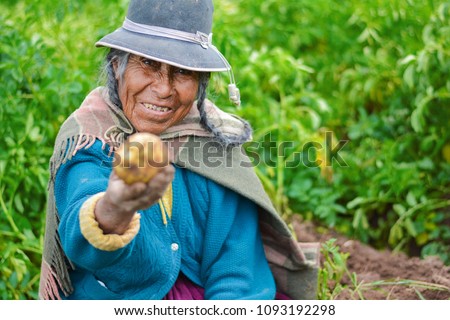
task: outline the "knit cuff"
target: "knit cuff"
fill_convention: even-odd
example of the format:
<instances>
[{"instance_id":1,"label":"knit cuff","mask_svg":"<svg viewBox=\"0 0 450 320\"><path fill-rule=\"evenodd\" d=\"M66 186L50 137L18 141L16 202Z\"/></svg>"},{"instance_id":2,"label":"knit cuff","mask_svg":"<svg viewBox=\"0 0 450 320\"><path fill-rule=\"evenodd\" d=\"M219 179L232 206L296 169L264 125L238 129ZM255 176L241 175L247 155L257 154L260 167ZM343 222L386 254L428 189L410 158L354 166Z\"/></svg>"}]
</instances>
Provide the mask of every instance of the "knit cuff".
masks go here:
<instances>
[{"instance_id":1,"label":"knit cuff","mask_svg":"<svg viewBox=\"0 0 450 320\"><path fill-rule=\"evenodd\" d=\"M127 230L122 235L114 234L104 234L97 221L94 213L96 205L99 199L102 198L105 192L101 192L91 197L85 201L80 210L79 216L81 233L90 244L96 248L105 251L114 251L124 247L132 241L137 234L140 228L140 214L136 213L134 215Z\"/></svg>"}]
</instances>

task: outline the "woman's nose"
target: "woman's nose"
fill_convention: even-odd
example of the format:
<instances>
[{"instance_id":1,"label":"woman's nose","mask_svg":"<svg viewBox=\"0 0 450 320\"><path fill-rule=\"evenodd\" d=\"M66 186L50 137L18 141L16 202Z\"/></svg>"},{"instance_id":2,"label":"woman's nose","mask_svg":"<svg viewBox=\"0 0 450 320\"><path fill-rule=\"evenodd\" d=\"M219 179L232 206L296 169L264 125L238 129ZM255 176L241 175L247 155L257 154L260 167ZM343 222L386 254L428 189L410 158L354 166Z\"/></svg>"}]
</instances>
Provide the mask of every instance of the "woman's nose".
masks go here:
<instances>
[{"instance_id":1,"label":"woman's nose","mask_svg":"<svg viewBox=\"0 0 450 320\"><path fill-rule=\"evenodd\" d=\"M158 74L154 82L153 86L153 90L159 99L166 99L172 96L173 92L173 83L172 78L170 72L171 71L169 67L167 67L163 66L158 72Z\"/></svg>"}]
</instances>

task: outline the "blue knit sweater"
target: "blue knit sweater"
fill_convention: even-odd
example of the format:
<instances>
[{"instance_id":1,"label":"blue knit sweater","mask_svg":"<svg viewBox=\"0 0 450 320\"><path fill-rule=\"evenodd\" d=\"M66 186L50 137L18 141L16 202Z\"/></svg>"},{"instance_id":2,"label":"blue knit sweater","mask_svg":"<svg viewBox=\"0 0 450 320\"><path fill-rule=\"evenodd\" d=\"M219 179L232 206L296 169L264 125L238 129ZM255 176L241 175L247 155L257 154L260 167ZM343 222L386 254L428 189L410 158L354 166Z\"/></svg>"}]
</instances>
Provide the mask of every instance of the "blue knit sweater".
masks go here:
<instances>
[{"instance_id":1,"label":"blue knit sweater","mask_svg":"<svg viewBox=\"0 0 450 320\"><path fill-rule=\"evenodd\" d=\"M273 299L275 295L275 284L265 256L258 226L257 208L255 204L232 191L193 172L177 167L173 184L173 205L172 218L167 225L163 224L160 209L157 204L141 212L141 225L139 233L129 244L122 248L111 252L99 250L88 243L81 233L79 223L79 212L82 205L92 195L106 190L112 167L112 157L108 156L108 150L103 150L99 140L92 147L78 151L74 157L59 168L55 183L55 194L56 204L60 217L59 232L63 248L67 256L76 266L75 271L70 271L75 291L68 299L162 299L172 287L181 271L194 283L205 288L205 299Z\"/></svg>"}]
</instances>

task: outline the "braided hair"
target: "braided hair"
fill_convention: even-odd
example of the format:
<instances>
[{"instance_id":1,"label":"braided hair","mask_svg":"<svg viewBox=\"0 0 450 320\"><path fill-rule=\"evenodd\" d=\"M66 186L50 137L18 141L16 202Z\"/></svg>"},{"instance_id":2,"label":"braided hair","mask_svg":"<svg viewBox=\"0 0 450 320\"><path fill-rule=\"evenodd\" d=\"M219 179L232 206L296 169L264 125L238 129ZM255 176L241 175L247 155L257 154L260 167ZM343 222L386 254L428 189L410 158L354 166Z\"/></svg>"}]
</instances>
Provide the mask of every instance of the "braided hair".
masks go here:
<instances>
[{"instance_id":1,"label":"braided hair","mask_svg":"<svg viewBox=\"0 0 450 320\"><path fill-rule=\"evenodd\" d=\"M228 136L224 135L222 131L214 126L215 125L211 123L205 110L206 89L209 83L210 73L204 73L200 73L199 80L199 85L197 102L197 106L200 116L200 123L204 129L213 134L217 140L226 146L231 146L240 145L248 141L252 133L251 127L247 121L242 120L244 124L244 131L241 135L236 137Z\"/></svg>"}]
</instances>

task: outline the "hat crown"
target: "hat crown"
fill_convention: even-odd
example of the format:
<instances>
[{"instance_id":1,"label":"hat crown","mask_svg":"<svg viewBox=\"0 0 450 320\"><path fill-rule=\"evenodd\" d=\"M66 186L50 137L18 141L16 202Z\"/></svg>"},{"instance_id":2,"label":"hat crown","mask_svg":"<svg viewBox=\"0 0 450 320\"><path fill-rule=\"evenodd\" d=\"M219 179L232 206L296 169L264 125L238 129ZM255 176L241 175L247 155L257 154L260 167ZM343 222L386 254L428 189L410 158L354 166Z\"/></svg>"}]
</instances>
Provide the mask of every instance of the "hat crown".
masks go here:
<instances>
[{"instance_id":1,"label":"hat crown","mask_svg":"<svg viewBox=\"0 0 450 320\"><path fill-rule=\"evenodd\" d=\"M128 9L127 18L136 23L178 30L195 34L199 31L207 34L211 33L212 26L213 6L212 0L131 0Z\"/></svg>"}]
</instances>

